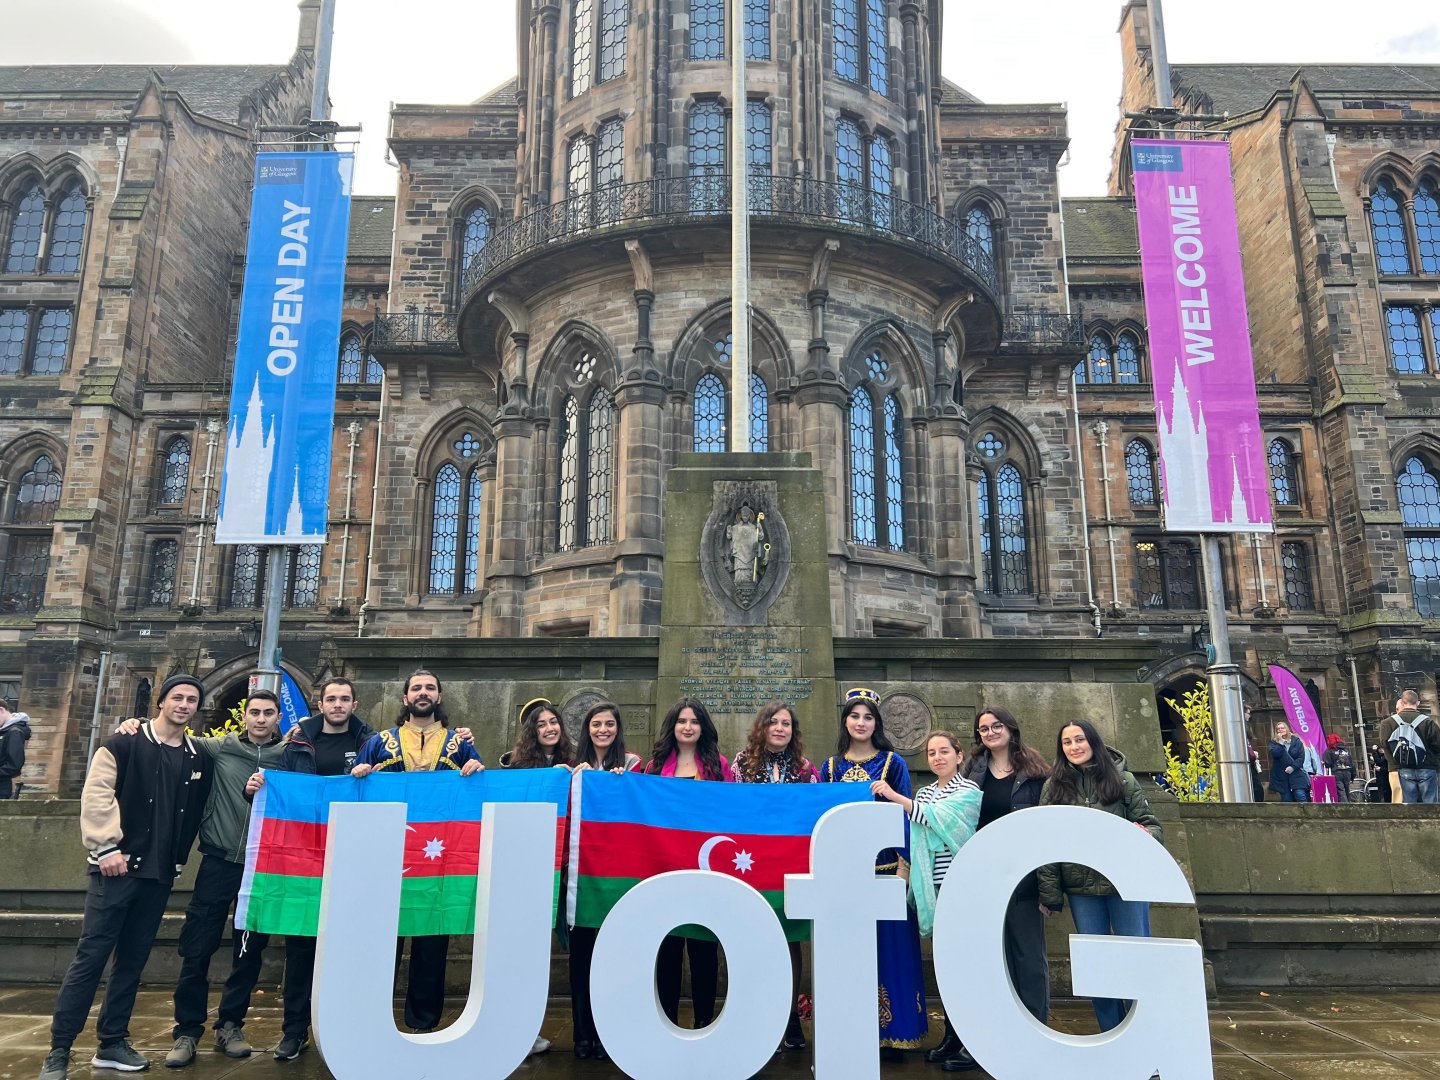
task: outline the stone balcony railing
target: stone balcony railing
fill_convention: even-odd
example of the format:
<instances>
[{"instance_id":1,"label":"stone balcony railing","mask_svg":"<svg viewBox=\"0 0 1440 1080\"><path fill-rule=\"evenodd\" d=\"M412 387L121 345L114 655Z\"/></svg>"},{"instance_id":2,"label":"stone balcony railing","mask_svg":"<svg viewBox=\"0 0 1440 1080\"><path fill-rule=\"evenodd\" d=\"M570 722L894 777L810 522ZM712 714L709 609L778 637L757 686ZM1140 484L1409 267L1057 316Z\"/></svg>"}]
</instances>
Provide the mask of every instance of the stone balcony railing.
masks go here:
<instances>
[{"instance_id":1,"label":"stone balcony railing","mask_svg":"<svg viewBox=\"0 0 1440 1080\"><path fill-rule=\"evenodd\" d=\"M506 268L549 247L591 237L597 233L622 227L641 227L667 222L702 222L730 217L730 175L720 172L610 186L545 207L497 229L465 269L462 282L462 306ZM873 193L851 184L824 182L802 177L753 176L748 195L752 218L758 221L814 226L883 238L919 249L952 265L996 295L1000 286L994 261L981 243L967 234L959 223L946 219L929 208L893 196Z\"/></svg>"}]
</instances>

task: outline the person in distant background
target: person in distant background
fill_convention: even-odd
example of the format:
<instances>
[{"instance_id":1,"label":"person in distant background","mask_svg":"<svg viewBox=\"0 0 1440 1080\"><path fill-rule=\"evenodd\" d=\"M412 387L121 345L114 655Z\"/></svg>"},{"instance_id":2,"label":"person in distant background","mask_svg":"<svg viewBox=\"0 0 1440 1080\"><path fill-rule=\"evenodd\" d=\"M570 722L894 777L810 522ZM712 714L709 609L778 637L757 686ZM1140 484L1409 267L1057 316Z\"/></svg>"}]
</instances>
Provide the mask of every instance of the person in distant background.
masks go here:
<instances>
[{"instance_id":1,"label":"person in distant background","mask_svg":"<svg viewBox=\"0 0 1440 1080\"><path fill-rule=\"evenodd\" d=\"M1351 802L1349 788L1355 776L1354 760L1342 737L1336 733L1331 733L1327 738L1327 749L1323 757L1324 766L1329 769L1336 779L1337 802Z\"/></svg>"},{"instance_id":2,"label":"person in distant background","mask_svg":"<svg viewBox=\"0 0 1440 1080\"><path fill-rule=\"evenodd\" d=\"M26 744L31 736L28 713L14 712L0 702L0 799L18 798L22 786L17 779L22 773L26 758Z\"/></svg>"}]
</instances>

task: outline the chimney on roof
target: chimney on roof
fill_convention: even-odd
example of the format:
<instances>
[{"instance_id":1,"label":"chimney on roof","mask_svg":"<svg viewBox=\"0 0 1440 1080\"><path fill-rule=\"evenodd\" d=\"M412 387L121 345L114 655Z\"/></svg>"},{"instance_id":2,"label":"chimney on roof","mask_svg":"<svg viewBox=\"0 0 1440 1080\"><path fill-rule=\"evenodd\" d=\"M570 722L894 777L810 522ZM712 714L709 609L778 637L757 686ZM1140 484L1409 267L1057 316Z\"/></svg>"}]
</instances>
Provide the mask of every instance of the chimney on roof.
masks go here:
<instances>
[{"instance_id":1,"label":"chimney on roof","mask_svg":"<svg viewBox=\"0 0 1440 1080\"><path fill-rule=\"evenodd\" d=\"M296 49L298 53L304 53L313 56L319 32L319 24L321 13L321 0L299 0L300 16Z\"/></svg>"}]
</instances>

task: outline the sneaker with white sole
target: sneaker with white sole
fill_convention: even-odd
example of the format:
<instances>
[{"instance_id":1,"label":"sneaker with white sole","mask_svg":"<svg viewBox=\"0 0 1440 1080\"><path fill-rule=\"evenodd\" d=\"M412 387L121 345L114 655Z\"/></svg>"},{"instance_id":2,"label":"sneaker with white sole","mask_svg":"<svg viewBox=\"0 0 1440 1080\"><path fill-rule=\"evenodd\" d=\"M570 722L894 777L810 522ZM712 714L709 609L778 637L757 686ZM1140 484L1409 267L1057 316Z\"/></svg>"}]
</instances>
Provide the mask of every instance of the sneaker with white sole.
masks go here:
<instances>
[{"instance_id":1,"label":"sneaker with white sole","mask_svg":"<svg viewBox=\"0 0 1440 1080\"><path fill-rule=\"evenodd\" d=\"M280 1061L289 1061L297 1059L306 1047L306 1040L303 1036L299 1037L291 1035L283 1036L273 1053L275 1060Z\"/></svg>"},{"instance_id":2,"label":"sneaker with white sole","mask_svg":"<svg viewBox=\"0 0 1440 1080\"><path fill-rule=\"evenodd\" d=\"M541 1036L537 1036L529 1052L529 1056L539 1055L547 1052L551 1047L551 1042Z\"/></svg>"},{"instance_id":3,"label":"sneaker with white sole","mask_svg":"<svg viewBox=\"0 0 1440 1080\"><path fill-rule=\"evenodd\" d=\"M150 1061L136 1051L127 1038L99 1047L90 1062L92 1067L110 1069L126 1072L137 1072L150 1068Z\"/></svg>"},{"instance_id":4,"label":"sneaker with white sole","mask_svg":"<svg viewBox=\"0 0 1440 1080\"><path fill-rule=\"evenodd\" d=\"M216 1029L215 1038L216 1050L222 1052L228 1057L237 1059L249 1057L252 1053L252 1048L244 1036L242 1027L233 1023L225 1023Z\"/></svg>"},{"instance_id":5,"label":"sneaker with white sole","mask_svg":"<svg viewBox=\"0 0 1440 1080\"><path fill-rule=\"evenodd\" d=\"M38 1080L68 1080L68 1068L70 1061L71 1051L67 1048L51 1048L45 1059Z\"/></svg>"},{"instance_id":6,"label":"sneaker with white sole","mask_svg":"<svg viewBox=\"0 0 1440 1080\"><path fill-rule=\"evenodd\" d=\"M180 1036L176 1040L164 1063L168 1068L183 1068L193 1063L197 1052L197 1039L192 1036Z\"/></svg>"}]
</instances>

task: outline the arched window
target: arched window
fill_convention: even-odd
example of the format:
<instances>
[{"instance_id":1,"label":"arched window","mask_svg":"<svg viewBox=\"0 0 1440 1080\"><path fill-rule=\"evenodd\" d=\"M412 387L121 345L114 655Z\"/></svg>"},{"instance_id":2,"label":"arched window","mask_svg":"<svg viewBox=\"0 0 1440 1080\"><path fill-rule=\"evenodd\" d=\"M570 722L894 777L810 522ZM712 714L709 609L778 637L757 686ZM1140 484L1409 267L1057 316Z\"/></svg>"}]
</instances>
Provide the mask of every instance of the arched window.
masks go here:
<instances>
[{"instance_id":1,"label":"arched window","mask_svg":"<svg viewBox=\"0 0 1440 1080\"><path fill-rule=\"evenodd\" d=\"M689 6L690 26L690 60L722 59L725 55L725 0L690 0Z\"/></svg>"},{"instance_id":2,"label":"arched window","mask_svg":"<svg viewBox=\"0 0 1440 1080\"><path fill-rule=\"evenodd\" d=\"M1418 613L1425 618L1440 617L1440 483L1435 472L1419 456L1407 459L1397 479L1397 491L1402 517L1413 593Z\"/></svg>"},{"instance_id":3,"label":"arched window","mask_svg":"<svg viewBox=\"0 0 1440 1080\"><path fill-rule=\"evenodd\" d=\"M891 394L886 396L884 403L884 452L885 518L888 546L894 550L905 550L903 472L903 416L897 395Z\"/></svg>"},{"instance_id":4,"label":"arched window","mask_svg":"<svg viewBox=\"0 0 1440 1080\"><path fill-rule=\"evenodd\" d=\"M993 260L995 254L994 233L994 222L986 207L977 204L970 207L966 212L964 219L964 233L979 249L987 257Z\"/></svg>"},{"instance_id":5,"label":"arched window","mask_svg":"<svg viewBox=\"0 0 1440 1080\"><path fill-rule=\"evenodd\" d=\"M493 228L493 220L489 209L483 204L478 203L468 211L463 220L461 240L461 263L462 275L468 275L474 263L488 242Z\"/></svg>"},{"instance_id":6,"label":"arched window","mask_svg":"<svg viewBox=\"0 0 1440 1080\"><path fill-rule=\"evenodd\" d=\"M4 272L14 274L33 274L37 271L45 218L45 201L42 187L37 179L15 201L13 215L7 240Z\"/></svg>"},{"instance_id":7,"label":"arched window","mask_svg":"<svg viewBox=\"0 0 1440 1080\"><path fill-rule=\"evenodd\" d=\"M383 382L384 373L383 368L375 358L366 350L359 334L348 331L342 338L339 366L339 384L344 385L378 385Z\"/></svg>"},{"instance_id":8,"label":"arched window","mask_svg":"<svg viewBox=\"0 0 1440 1080\"><path fill-rule=\"evenodd\" d=\"M1113 370L1111 360L1111 342L1105 334L1097 333L1092 335L1087 356L1088 370L1082 382L1093 384L1110 384L1113 380Z\"/></svg>"},{"instance_id":9,"label":"arched window","mask_svg":"<svg viewBox=\"0 0 1440 1080\"><path fill-rule=\"evenodd\" d=\"M483 506L483 484L478 463L464 472L454 463L447 462L437 470L432 488L431 547L428 592L432 595L466 595L477 591L479 583L480 532ZM469 442L462 439L456 446L474 447L469 453L478 452L480 443L471 436ZM461 456L470 456L465 449L460 449Z\"/></svg>"},{"instance_id":10,"label":"arched window","mask_svg":"<svg viewBox=\"0 0 1440 1080\"><path fill-rule=\"evenodd\" d=\"M864 0L864 18L862 22L860 0L833 0L832 7L834 68L837 76L848 81L860 83L881 94L889 94L889 68L888 13L885 0Z\"/></svg>"},{"instance_id":11,"label":"arched window","mask_svg":"<svg viewBox=\"0 0 1440 1080\"><path fill-rule=\"evenodd\" d=\"M981 587L983 592L997 596L1025 595L1032 592L1028 550L1028 526L1023 473L1008 453L1009 449L1004 436L992 430L984 433L976 442L974 448L982 466L976 489L976 509Z\"/></svg>"},{"instance_id":12,"label":"arched window","mask_svg":"<svg viewBox=\"0 0 1440 1080\"><path fill-rule=\"evenodd\" d=\"M60 195L54 213L46 259L46 274L73 275L79 272L81 254L86 229L87 201L82 185L76 180L67 185Z\"/></svg>"},{"instance_id":13,"label":"arched window","mask_svg":"<svg viewBox=\"0 0 1440 1080\"><path fill-rule=\"evenodd\" d=\"M1437 183L1434 178L1426 177L1418 184L1412 204L1421 273L1429 275L1440 274L1440 200L1437 196Z\"/></svg>"},{"instance_id":14,"label":"arched window","mask_svg":"<svg viewBox=\"0 0 1440 1080\"><path fill-rule=\"evenodd\" d=\"M1383 178L1376 181L1370 195L1370 218L1378 268L1382 275L1410 274L1411 265L1401 205L1390 179Z\"/></svg>"},{"instance_id":15,"label":"arched window","mask_svg":"<svg viewBox=\"0 0 1440 1080\"><path fill-rule=\"evenodd\" d=\"M27 469L12 484L13 495L8 516L8 526L4 534L5 555L3 573L0 577L0 614L34 614L42 605L47 577L54 521L61 493L62 477L50 456L43 453L36 456Z\"/></svg>"},{"instance_id":16,"label":"arched window","mask_svg":"<svg viewBox=\"0 0 1440 1080\"><path fill-rule=\"evenodd\" d=\"M1308 549L1304 543L1291 541L1281 543L1281 556L1285 604L1293 611L1312 611L1315 607Z\"/></svg>"},{"instance_id":17,"label":"arched window","mask_svg":"<svg viewBox=\"0 0 1440 1080\"><path fill-rule=\"evenodd\" d=\"M879 533L876 494L877 465L874 443L875 437L874 406L869 392L863 387L857 387L851 392L849 409L852 537L856 543L871 546L877 546Z\"/></svg>"},{"instance_id":18,"label":"arched window","mask_svg":"<svg viewBox=\"0 0 1440 1080\"><path fill-rule=\"evenodd\" d=\"M1393 369L1400 374L1424 374L1428 371L1419 308L1403 304L1389 304L1384 307L1387 327L1387 333Z\"/></svg>"},{"instance_id":19,"label":"arched window","mask_svg":"<svg viewBox=\"0 0 1440 1080\"><path fill-rule=\"evenodd\" d=\"M178 507L184 503L187 492L192 449L189 438L184 435L175 435L164 444L160 458L160 473L156 501L159 506Z\"/></svg>"},{"instance_id":20,"label":"arched window","mask_svg":"<svg viewBox=\"0 0 1440 1080\"><path fill-rule=\"evenodd\" d=\"M1278 507L1294 507L1299 505L1299 491L1294 449L1286 439L1276 438L1269 443L1267 449L1267 461L1273 502Z\"/></svg>"},{"instance_id":21,"label":"arched window","mask_svg":"<svg viewBox=\"0 0 1440 1080\"><path fill-rule=\"evenodd\" d=\"M855 543L867 546L883 546L898 551L904 551L906 541L904 503L904 430L902 406L896 393L881 395L862 384L851 392L849 415L851 492L851 535ZM881 422L875 422L878 410Z\"/></svg>"},{"instance_id":22,"label":"arched window","mask_svg":"<svg viewBox=\"0 0 1440 1080\"><path fill-rule=\"evenodd\" d=\"M557 545L561 551L609 542L612 536L611 486L613 481L613 444L616 416L614 398L608 389L602 386L596 389L583 409L574 394L567 396L562 404L558 460L559 465ZM587 371L593 369L594 359L589 357Z\"/></svg>"},{"instance_id":23,"label":"arched window","mask_svg":"<svg viewBox=\"0 0 1440 1080\"><path fill-rule=\"evenodd\" d=\"M697 381L694 397L694 426L693 449L697 452L721 453L728 450L727 411L727 391L719 377L713 373L707 373Z\"/></svg>"},{"instance_id":24,"label":"arched window","mask_svg":"<svg viewBox=\"0 0 1440 1080\"><path fill-rule=\"evenodd\" d=\"M1154 454L1148 443L1140 439L1133 439L1125 445L1125 463L1130 504L1134 507L1153 507L1157 504L1158 496L1154 464Z\"/></svg>"},{"instance_id":25,"label":"arched window","mask_svg":"<svg viewBox=\"0 0 1440 1080\"><path fill-rule=\"evenodd\" d=\"M750 379L750 448L752 452L765 452L769 450L769 414L768 389L764 380L758 373L752 372Z\"/></svg>"},{"instance_id":26,"label":"arched window","mask_svg":"<svg viewBox=\"0 0 1440 1080\"><path fill-rule=\"evenodd\" d=\"M576 98L590 89L594 55L593 38L594 0L574 0L571 24L571 96Z\"/></svg>"},{"instance_id":27,"label":"arched window","mask_svg":"<svg viewBox=\"0 0 1440 1080\"><path fill-rule=\"evenodd\" d=\"M1116 374L1116 382L1124 384L1135 384L1141 382L1140 359L1140 345L1138 337L1133 331L1124 330L1117 337L1114 358L1114 367Z\"/></svg>"},{"instance_id":28,"label":"arched window","mask_svg":"<svg viewBox=\"0 0 1440 1080\"><path fill-rule=\"evenodd\" d=\"M160 539L152 545L150 556L150 569L145 598L146 607L168 608L174 603L175 585L178 568L178 541L171 539Z\"/></svg>"}]
</instances>

